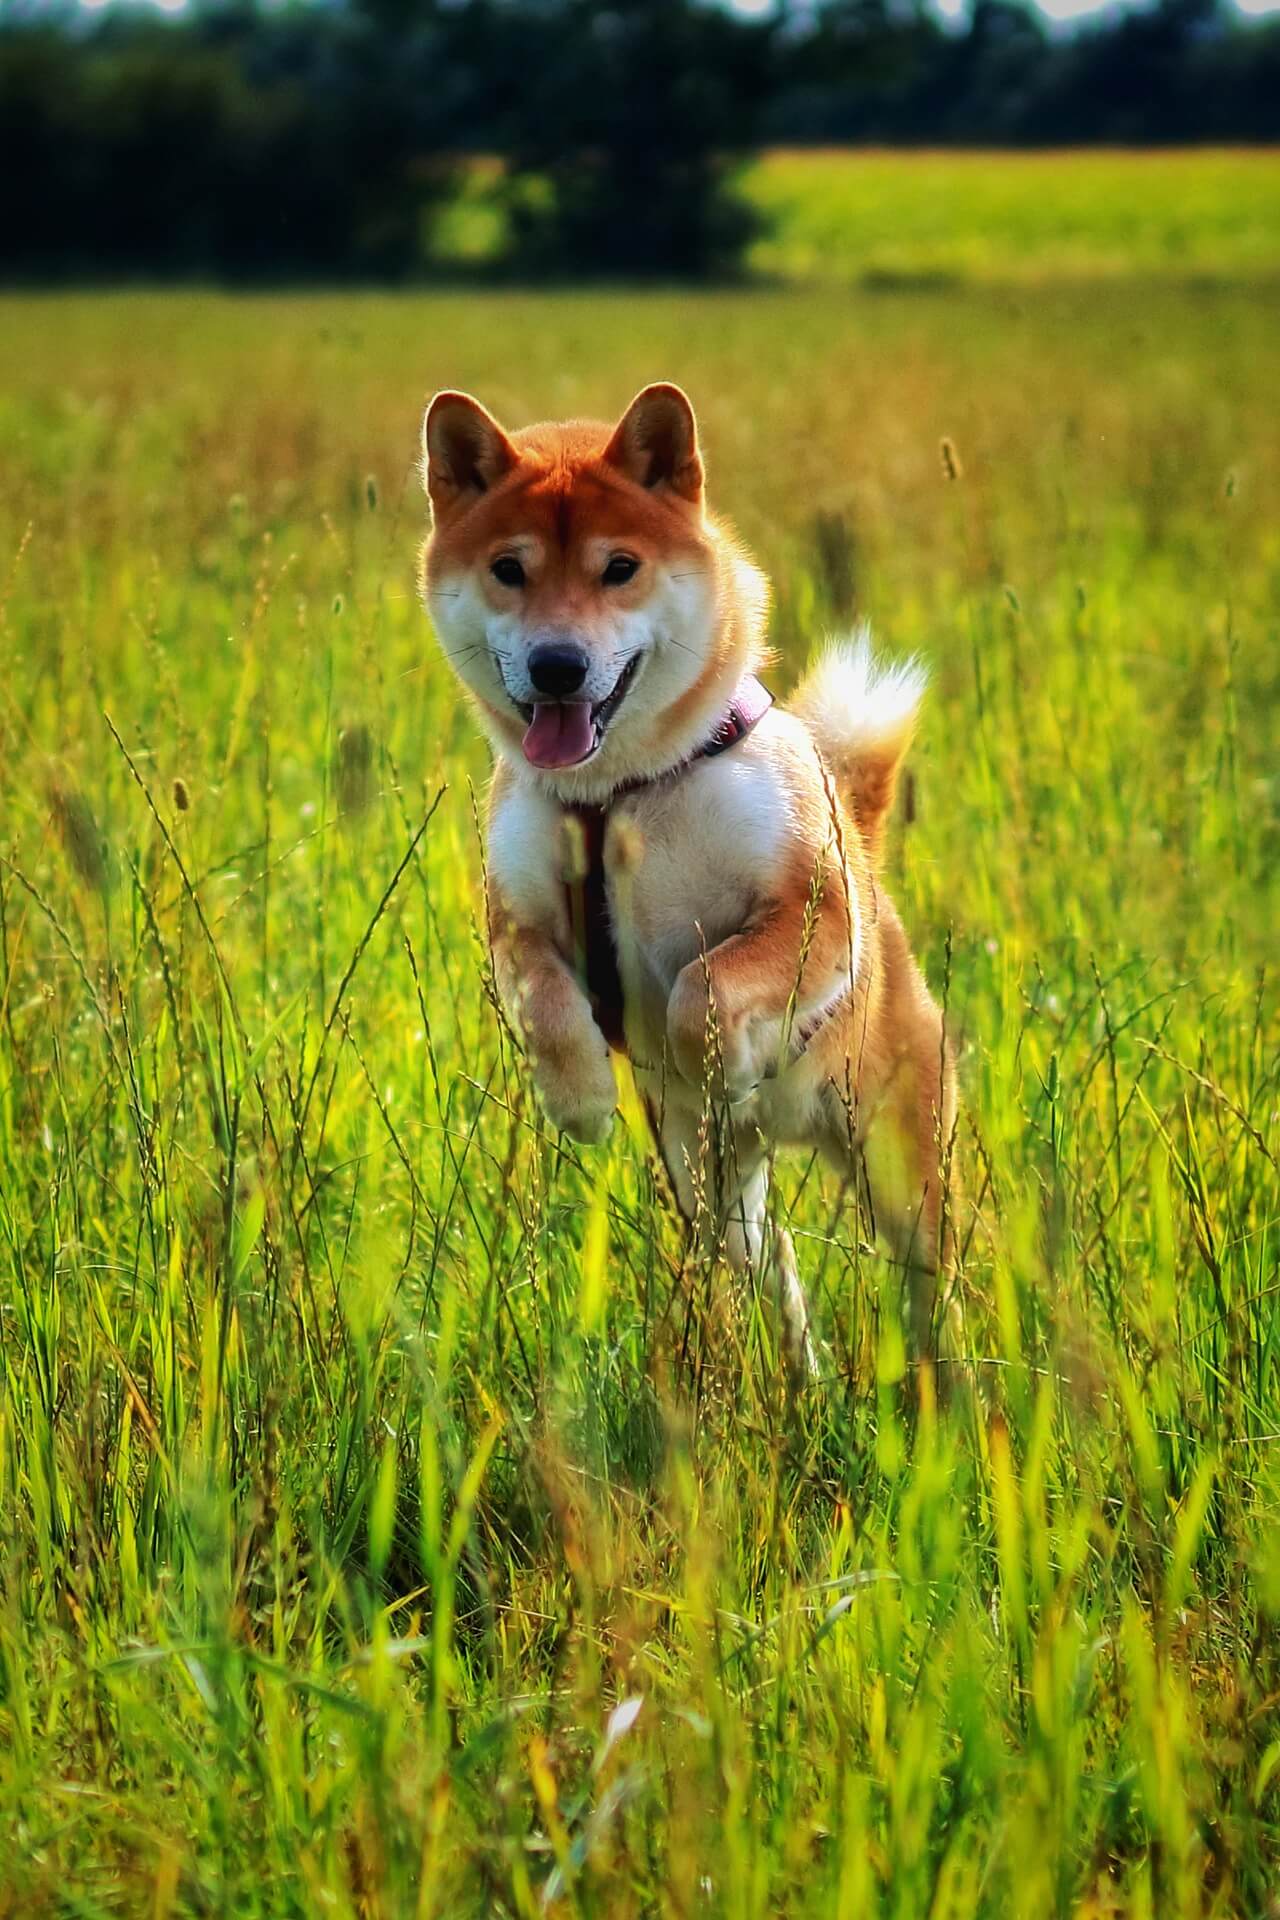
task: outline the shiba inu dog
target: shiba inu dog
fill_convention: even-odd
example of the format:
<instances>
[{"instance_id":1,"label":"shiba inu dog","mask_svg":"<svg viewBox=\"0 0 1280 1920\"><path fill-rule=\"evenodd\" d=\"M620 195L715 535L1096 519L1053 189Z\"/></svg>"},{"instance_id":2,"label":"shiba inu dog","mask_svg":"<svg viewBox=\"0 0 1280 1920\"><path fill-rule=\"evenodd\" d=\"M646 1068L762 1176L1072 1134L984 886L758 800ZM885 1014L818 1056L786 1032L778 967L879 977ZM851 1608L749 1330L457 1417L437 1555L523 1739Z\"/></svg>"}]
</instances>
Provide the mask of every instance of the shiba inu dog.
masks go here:
<instances>
[{"instance_id":1,"label":"shiba inu dog","mask_svg":"<svg viewBox=\"0 0 1280 1920\"><path fill-rule=\"evenodd\" d=\"M784 706L772 705L757 677L766 655L767 582L730 530L707 510L694 411L680 389L662 383L642 390L614 427L579 421L507 431L472 397L439 392L424 419L424 474L433 516L421 577L432 625L496 750L488 829L488 910L497 982L549 1122L581 1142L603 1141L616 1105L611 1046L630 1055L682 1213L706 1222L732 1267L765 1279L780 1304L783 1345L794 1370L812 1365L808 1314L789 1236L767 1215L768 1170L775 1145L819 1147L869 1198L876 1226L908 1276L910 1332L919 1358L930 1352L938 1273L947 1231L943 1174L954 1122L954 1079L944 1028L877 871L885 824L925 681L914 664L877 672L864 634L832 646Z\"/></svg>"}]
</instances>

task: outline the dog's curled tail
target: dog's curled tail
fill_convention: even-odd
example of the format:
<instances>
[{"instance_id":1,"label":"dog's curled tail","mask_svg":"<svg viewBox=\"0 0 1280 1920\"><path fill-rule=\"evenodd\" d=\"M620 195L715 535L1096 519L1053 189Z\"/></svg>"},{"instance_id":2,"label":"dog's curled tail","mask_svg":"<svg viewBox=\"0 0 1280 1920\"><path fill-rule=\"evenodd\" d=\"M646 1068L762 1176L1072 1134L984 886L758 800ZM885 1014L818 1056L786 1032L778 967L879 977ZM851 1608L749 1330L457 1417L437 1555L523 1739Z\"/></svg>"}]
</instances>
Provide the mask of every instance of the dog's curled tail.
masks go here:
<instances>
[{"instance_id":1,"label":"dog's curled tail","mask_svg":"<svg viewBox=\"0 0 1280 1920\"><path fill-rule=\"evenodd\" d=\"M910 659L894 664L878 664L873 658L869 630L864 625L850 635L832 641L804 677L788 705L808 726L841 796L851 810L873 860L878 859L901 764L914 732L928 674L918 660Z\"/></svg>"}]
</instances>

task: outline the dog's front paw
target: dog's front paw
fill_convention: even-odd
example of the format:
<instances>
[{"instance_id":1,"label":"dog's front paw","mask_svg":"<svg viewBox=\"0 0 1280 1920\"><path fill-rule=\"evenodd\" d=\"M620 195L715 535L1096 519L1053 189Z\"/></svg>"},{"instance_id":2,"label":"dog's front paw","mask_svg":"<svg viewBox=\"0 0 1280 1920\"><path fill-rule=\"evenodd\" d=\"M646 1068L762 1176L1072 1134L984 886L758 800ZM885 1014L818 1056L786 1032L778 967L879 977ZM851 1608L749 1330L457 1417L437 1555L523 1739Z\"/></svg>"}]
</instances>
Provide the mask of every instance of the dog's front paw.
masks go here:
<instances>
[{"instance_id":1,"label":"dog's front paw","mask_svg":"<svg viewBox=\"0 0 1280 1920\"><path fill-rule=\"evenodd\" d=\"M616 1092L612 1087L607 1098L590 1101L581 1099L564 1101L543 1094L542 1103L551 1124L577 1142L588 1145L602 1145L610 1133L616 1102Z\"/></svg>"},{"instance_id":2,"label":"dog's front paw","mask_svg":"<svg viewBox=\"0 0 1280 1920\"><path fill-rule=\"evenodd\" d=\"M541 1104L551 1125L582 1144L601 1145L609 1134L616 1105L617 1091L607 1050L601 1042L598 1057L587 1055L579 1060L576 1071L549 1072L535 1062L535 1083Z\"/></svg>"},{"instance_id":3,"label":"dog's front paw","mask_svg":"<svg viewBox=\"0 0 1280 1920\"><path fill-rule=\"evenodd\" d=\"M723 1076L723 1088L730 1105L737 1105L749 1099L757 1090L765 1075L756 1048L750 1041L744 1024L721 1039L721 1072Z\"/></svg>"},{"instance_id":4,"label":"dog's front paw","mask_svg":"<svg viewBox=\"0 0 1280 1920\"><path fill-rule=\"evenodd\" d=\"M707 985L701 962L692 962L678 975L669 997L667 1011L667 1039L671 1062L682 1079L694 1086L702 1085L714 1059L714 1039L709 1027Z\"/></svg>"},{"instance_id":5,"label":"dog's front paw","mask_svg":"<svg viewBox=\"0 0 1280 1920\"><path fill-rule=\"evenodd\" d=\"M709 1080L714 1092L724 1092L731 1103L738 1103L752 1095L761 1077L755 1048L751 1044L747 1021L729 1018L721 1008L709 1022L707 980L701 961L695 961L682 970L670 994L667 1015L667 1036L671 1059L680 1077L695 1086L705 1086Z\"/></svg>"}]
</instances>

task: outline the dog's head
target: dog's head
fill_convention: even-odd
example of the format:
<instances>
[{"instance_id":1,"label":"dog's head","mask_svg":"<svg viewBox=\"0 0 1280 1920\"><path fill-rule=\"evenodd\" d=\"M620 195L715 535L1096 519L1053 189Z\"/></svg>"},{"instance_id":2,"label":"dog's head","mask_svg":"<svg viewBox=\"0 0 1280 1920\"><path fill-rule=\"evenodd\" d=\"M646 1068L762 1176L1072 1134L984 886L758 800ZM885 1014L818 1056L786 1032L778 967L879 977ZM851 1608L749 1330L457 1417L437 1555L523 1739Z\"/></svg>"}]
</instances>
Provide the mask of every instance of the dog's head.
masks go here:
<instances>
[{"instance_id":1,"label":"dog's head","mask_svg":"<svg viewBox=\"0 0 1280 1920\"><path fill-rule=\"evenodd\" d=\"M678 387L656 384L639 393L615 428L584 422L533 426L509 435L477 401L459 392L439 393L429 405L424 426L424 468L433 528L424 553L423 588L435 630L455 670L477 700L496 746L570 794L605 789L673 766L703 738L742 674L756 664L765 602L764 580L705 513L703 470L692 407Z\"/></svg>"}]
</instances>

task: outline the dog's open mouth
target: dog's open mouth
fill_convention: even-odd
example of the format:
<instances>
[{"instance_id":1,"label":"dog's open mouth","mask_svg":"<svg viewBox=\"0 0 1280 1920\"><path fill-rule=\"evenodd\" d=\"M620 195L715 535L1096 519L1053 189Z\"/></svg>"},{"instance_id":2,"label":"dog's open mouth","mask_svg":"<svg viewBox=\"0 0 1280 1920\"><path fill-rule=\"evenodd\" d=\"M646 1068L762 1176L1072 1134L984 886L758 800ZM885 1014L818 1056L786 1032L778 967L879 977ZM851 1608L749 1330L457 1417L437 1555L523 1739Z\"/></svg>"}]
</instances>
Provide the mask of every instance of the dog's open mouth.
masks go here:
<instances>
[{"instance_id":1,"label":"dog's open mouth","mask_svg":"<svg viewBox=\"0 0 1280 1920\"><path fill-rule=\"evenodd\" d=\"M635 677L640 658L639 651L629 658L610 693L595 706L584 701L542 702L532 705L517 703L528 722L521 746L530 765L547 770L569 768L588 760L600 748L606 732Z\"/></svg>"}]
</instances>

